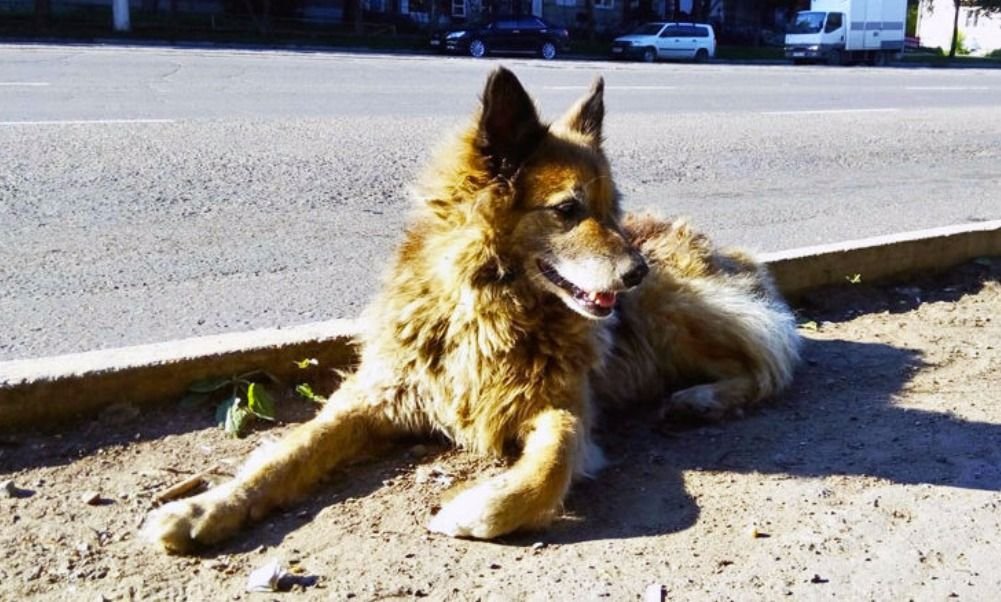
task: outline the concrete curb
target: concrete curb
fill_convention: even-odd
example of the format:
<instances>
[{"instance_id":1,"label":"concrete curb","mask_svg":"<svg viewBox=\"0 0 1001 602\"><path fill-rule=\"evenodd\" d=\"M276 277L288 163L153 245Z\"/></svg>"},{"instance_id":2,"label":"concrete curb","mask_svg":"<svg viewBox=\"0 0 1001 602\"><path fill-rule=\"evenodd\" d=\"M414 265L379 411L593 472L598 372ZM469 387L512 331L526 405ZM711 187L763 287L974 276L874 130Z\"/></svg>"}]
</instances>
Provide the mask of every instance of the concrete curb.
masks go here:
<instances>
[{"instance_id":1,"label":"concrete curb","mask_svg":"<svg viewBox=\"0 0 1001 602\"><path fill-rule=\"evenodd\" d=\"M906 278L919 274L943 270L978 257L1001 255L1001 220L944 227L764 254L758 257L768 264L780 289L789 300L795 302L804 292L817 287L846 284L846 279L858 274L867 283Z\"/></svg>"},{"instance_id":2,"label":"concrete curb","mask_svg":"<svg viewBox=\"0 0 1001 602\"><path fill-rule=\"evenodd\" d=\"M347 368L357 355L354 346L356 323L351 320L333 320L282 329L267 329L178 340L159 343L34 359L0 362L0 432L52 423L92 415L104 407L119 403L129 403L137 406L181 398L192 381L210 377L236 375L255 370L265 370L285 382L311 382L328 375L331 368ZM306 358L316 358L319 365L303 370L293 363Z\"/></svg>"},{"instance_id":3,"label":"concrete curb","mask_svg":"<svg viewBox=\"0 0 1001 602\"><path fill-rule=\"evenodd\" d=\"M336 320L280 329L268 329L36 359L0 362L0 432L28 428L94 415L101 408L121 402L138 406L179 399L192 381L208 377L238 374L254 370L265 370L287 382L314 381L335 368L348 367L357 356L354 341L360 325L354 320ZM793 301L809 290L821 286L845 284L846 278L858 274L868 283L946 269L977 257L1001 255L1001 220L970 225L948 227L766 254L760 257L768 263L782 292ZM317 358L319 366L305 371L294 366L295 360Z\"/></svg>"}]
</instances>

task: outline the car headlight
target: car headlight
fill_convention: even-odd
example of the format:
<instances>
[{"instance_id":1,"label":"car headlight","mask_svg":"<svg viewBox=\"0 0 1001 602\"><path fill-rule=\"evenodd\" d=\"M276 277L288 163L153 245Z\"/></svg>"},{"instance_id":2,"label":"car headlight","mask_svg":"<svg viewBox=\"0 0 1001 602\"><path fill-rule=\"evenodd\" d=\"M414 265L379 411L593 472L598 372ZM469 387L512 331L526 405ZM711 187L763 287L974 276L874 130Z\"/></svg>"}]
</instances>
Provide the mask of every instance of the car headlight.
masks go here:
<instances>
[{"instance_id":1,"label":"car headlight","mask_svg":"<svg viewBox=\"0 0 1001 602\"><path fill-rule=\"evenodd\" d=\"M450 32L446 35L446 39L457 39L465 35L467 33L464 31L452 31L454 32Z\"/></svg>"},{"instance_id":2,"label":"car headlight","mask_svg":"<svg viewBox=\"0 0 1001 602\"><path fill-rule=\"evenodd\" d=\"M806 47L806 49L810 51L818 51L819 49L819 45L811 45Z\"/></svg>"}]
</instances>

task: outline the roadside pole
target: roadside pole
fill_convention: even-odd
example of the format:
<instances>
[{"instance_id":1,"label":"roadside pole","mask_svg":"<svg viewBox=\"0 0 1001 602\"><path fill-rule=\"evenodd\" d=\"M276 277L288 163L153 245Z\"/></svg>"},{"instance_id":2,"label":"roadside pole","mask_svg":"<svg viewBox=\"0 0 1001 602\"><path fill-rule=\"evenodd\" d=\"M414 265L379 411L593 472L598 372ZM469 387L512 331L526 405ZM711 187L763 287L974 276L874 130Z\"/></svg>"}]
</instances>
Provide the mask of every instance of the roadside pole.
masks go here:
<instances>
[{"instance_id":1,"label":"roadside pole","mask_svg":"<svg viewBox=\"0 0 1001 602\"><path fill-rule=\"evenodd\" d=\"M114 30L117 32L126 32L130 30L129 0L112 0L113 18Z\"/></svg>"}]
</instances>

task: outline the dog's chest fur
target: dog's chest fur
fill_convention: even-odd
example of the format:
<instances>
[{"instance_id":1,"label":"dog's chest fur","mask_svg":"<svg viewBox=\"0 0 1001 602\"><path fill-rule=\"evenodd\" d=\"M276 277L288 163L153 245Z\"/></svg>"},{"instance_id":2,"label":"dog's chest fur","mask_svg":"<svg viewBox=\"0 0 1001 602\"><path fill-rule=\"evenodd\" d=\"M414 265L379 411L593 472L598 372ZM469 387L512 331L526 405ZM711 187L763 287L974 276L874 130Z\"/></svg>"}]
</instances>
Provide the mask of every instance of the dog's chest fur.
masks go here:
<instances>
[{"instance_id":1,"label":"dog's chest fur","mask_svg":"<svg viewBox=\"0 0 1001 602\"><path fill-rule=\"evenodd\" d=\"M400 257L382 296L369 307L366 319L369 334L363 342L361 378L391 396L397 416L419 416L427 422L414 426L442 433L467 449L494 454L502 453L505 443L524 434L518 431L526 421L544 407L564 407L581 416L590 414L589 372L600 363L608 347L606 326L580 319L555 298L540 298L517 281L479 286L462 277L463 269L453 270L458 277L445 281L421 259Z\"/></svg>"}]
</instances>

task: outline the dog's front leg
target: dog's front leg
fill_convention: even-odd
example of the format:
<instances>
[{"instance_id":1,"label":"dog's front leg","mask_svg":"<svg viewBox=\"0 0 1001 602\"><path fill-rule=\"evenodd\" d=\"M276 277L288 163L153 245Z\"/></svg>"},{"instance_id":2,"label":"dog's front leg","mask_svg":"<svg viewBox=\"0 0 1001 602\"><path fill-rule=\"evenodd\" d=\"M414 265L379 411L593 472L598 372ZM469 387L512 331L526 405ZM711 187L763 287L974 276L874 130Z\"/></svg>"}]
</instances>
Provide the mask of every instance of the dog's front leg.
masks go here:
<instances>
[{"instance_id":1,"label":"dog's front leg","mask_svg":"<svg viewBox=\"0 0 1001 602\"><path fill-rule=\"evenodd\" d=\"M151 513L146 519L142 534L146 539L172 553L188 553L202 546L216 543L233 535L246 522L259 519L274 508L295 501L326 473L340 463L356 455L376 436L389 434L390 425L379 404L372 402L349 380L328 401L321 413L310 421L299 426L278 442L255 451L238 473L234 479L197 496L167 504Z\"/></svg>"},{"instance_id":2,"label":"dog's front leg","mask_svg":"<svg viewBox=\"0 0 1001 602\"><path fill-rule=\"evenodd\" d=\"M510 469L465 491L444 506L428 525L429 530L452 536L490 539L522 528L536 528L548 525L559 508L570 484L586 433L581 432L581 420L568 410L548 409L537 414L528 424L521 457Z\"/></svg>"}]
</instances>

